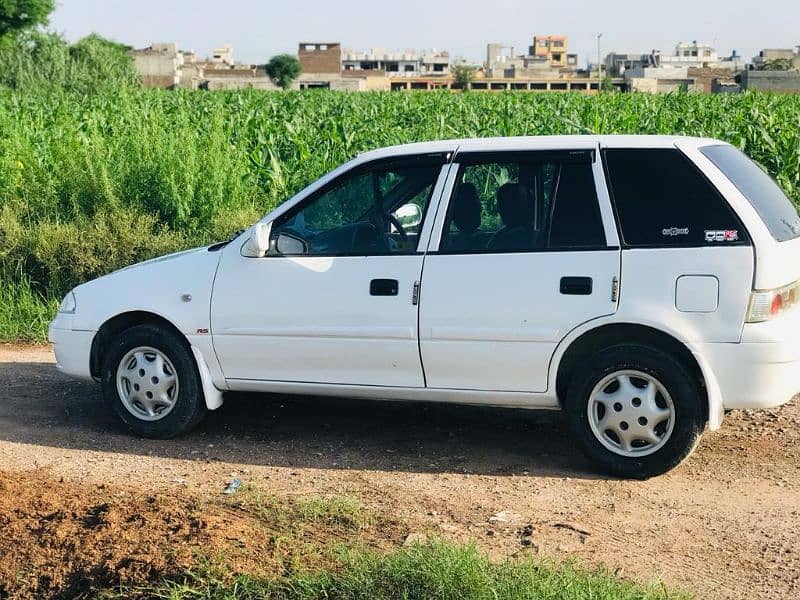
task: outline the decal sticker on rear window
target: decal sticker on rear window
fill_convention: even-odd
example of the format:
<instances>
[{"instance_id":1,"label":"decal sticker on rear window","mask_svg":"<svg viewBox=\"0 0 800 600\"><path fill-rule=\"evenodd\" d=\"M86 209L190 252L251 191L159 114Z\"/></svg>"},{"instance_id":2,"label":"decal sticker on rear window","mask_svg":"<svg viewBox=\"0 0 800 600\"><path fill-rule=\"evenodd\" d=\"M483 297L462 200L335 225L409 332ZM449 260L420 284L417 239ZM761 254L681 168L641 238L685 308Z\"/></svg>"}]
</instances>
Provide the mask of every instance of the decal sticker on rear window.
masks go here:
<instances>
[{"instance_id":1,"label":"decal sticker on rear window","mask_svg":"<svg viewBox=\"0 0 800 600\"><path fill-rule=\"evenodd\" d=\"M689 228L679 228L674 226L670 228L666 228L662 229L662 235L667 236L689 235Z\"/></svg>"},{"instance_id":2,"label":"decal sticker on rear window","mask_svg":"<svg viewBox=\"0 0 800 600\"><path fill-rule=\"evenodd\" d=\"M736 241L739 239L737 230L705 230L705 242L731 242Z\"/></svg>"}]
</instances>

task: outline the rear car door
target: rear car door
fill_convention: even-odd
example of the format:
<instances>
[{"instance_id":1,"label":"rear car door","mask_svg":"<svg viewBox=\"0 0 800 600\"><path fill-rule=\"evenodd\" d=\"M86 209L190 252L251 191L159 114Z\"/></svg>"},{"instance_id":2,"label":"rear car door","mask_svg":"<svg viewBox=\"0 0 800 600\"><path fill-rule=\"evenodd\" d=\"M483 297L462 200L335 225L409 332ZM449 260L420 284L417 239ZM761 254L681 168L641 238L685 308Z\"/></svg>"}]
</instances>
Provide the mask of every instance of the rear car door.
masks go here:
<instances>
[{"instance_id":1,"label":"rear car door","mask_svg":"<svg viewBox=\"0 0 800 600\"><path fill-rule=\"evenodd\" d=\"M570 330L591 319L616 312L614 288L619 278L620 252L595 145L570 151L459 153L451 169L450 198L445 212L443 204L425 261L420 304L420 348L428 387L471 390L543 392L547 390L549 362L557 345Z\"/></svg>"}]
</instances>

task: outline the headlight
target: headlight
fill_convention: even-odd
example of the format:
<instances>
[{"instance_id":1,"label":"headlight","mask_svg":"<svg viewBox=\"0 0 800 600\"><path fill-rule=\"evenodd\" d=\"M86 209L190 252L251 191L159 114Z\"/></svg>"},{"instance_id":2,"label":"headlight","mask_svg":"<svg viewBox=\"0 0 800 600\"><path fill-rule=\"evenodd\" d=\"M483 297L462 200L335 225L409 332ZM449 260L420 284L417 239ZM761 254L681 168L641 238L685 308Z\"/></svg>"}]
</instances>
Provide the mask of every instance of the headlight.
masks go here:
<instances>
[{"instance_id":1,"label":"headlight","mask_svg":"<svg viewBox=\"0 0 800 600\"><path fill-rule=\"evenodd\" d=\"M61 303L59 307L59 313L67 313L71 314L75 312L76 308L76 300L74 292L70 291L64 298Z\"/></svg>"}]
</instances>

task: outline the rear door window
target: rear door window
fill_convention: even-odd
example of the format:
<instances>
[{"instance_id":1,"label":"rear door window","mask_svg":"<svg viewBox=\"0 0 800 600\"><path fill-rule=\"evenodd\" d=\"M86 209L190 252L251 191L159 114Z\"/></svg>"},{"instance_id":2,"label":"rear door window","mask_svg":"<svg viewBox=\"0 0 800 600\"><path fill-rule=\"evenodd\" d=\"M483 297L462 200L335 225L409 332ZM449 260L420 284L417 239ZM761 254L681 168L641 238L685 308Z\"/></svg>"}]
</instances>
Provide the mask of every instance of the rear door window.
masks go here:
<instances>
[{"instance_id":1,"label":"rear door window","mask_svg":"<svg viewBox=\"0 0 800 600\"><path fill-rule=\"evenodd\" d=\"M676 149L609 149L604 152L607 173L624 245L631 247L683 247L717 245L733 245L749 243L748 235L735 213L718 191L689 159Z\"/></svg>"},{"instance_id":2,"label":"rear door window","mask_svg":"<svg viewBox=\"0 0 800 600\"><path fill-rule=\"evenodd\" d=\"M780 187L766 172L739 150L729 145L713 145L700 148L700 152L716 165L751 204L764 222L774 239L779 242L794 239L800 236L800 220L796 207Z\"/></svg>"},{"instance_id":3,"label":"rear door window","mask_svg":"<svg viewBox=\"0 0 800 600\"><path fill-rule=\"evenodd\" d=\"M449 205L441 247L444 253L493 253L605 248L606 243L591 164L591 153L530 153L463 154L455 160L461 164L457 183Z\"/></svg>"}]
</instances>

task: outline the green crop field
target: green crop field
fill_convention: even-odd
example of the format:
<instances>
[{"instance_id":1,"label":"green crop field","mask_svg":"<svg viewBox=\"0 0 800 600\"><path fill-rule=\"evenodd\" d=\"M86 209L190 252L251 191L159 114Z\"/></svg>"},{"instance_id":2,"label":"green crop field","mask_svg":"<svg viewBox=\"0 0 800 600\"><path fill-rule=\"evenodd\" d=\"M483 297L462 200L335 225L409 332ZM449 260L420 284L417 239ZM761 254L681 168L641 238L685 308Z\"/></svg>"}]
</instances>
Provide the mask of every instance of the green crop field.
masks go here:
<instances>
[{"instance_id":1,"label":"green crop field","mask_svg":"<svg viewBox=\"0 0 800 600\"><path fill-rule=\"evenodd\" d=\"M665 95L608 94L592 97L577 94L391 93L271 92L170 92L121 86L89 94L58 89L0 89L0 340L40 340L61 296L76 284L142 259L227 237L233 231L250 223L311 181L358 152L390 144L455 137L596 133L681 134L710 136L732 142L763 164L795 200L800 202L800 96L753 94L712 96L683 94Z\"/></svg>"}]
</instances>

